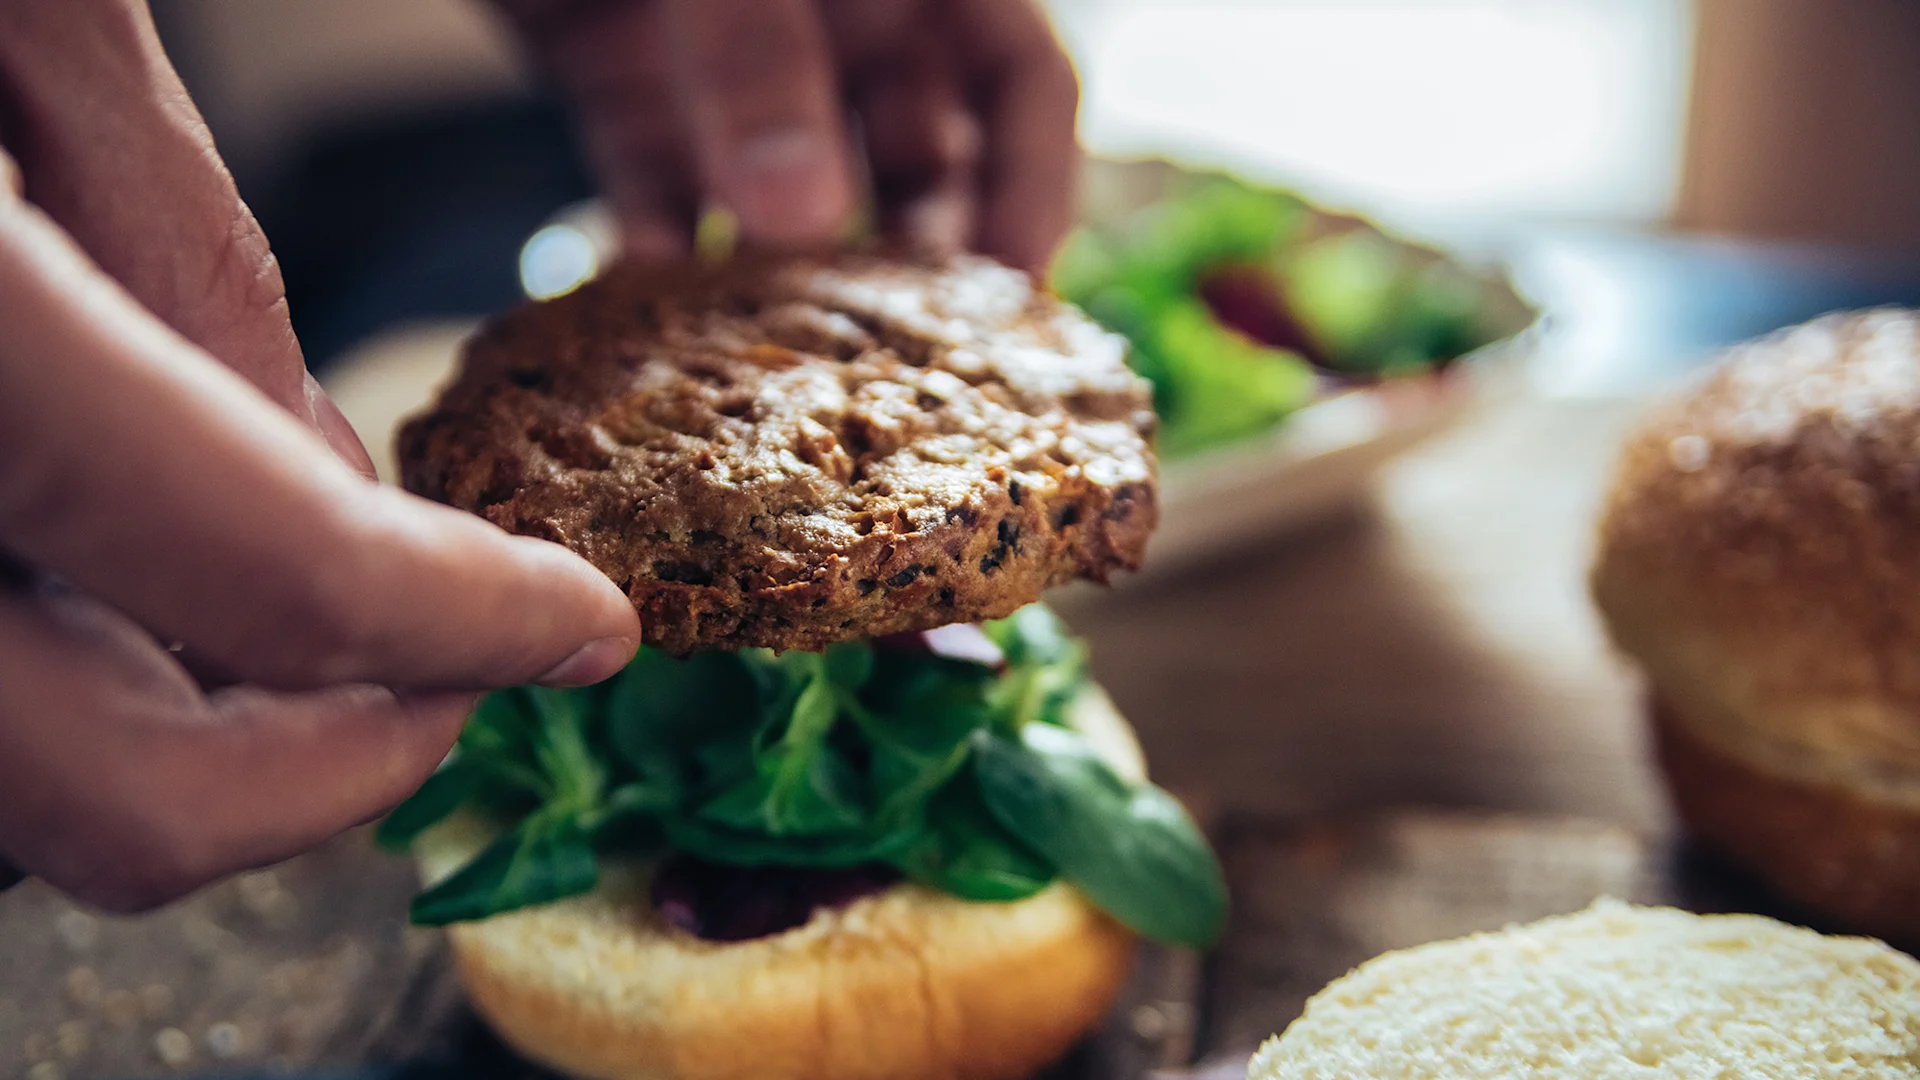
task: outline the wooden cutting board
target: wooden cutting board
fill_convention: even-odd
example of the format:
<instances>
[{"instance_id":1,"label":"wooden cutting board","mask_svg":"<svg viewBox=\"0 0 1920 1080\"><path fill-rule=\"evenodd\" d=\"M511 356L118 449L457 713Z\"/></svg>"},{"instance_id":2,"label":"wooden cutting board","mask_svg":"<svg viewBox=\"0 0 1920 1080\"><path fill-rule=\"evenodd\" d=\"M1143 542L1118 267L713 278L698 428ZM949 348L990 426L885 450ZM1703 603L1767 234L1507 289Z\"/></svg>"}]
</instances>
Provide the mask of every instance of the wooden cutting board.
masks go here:
<instances>
[{"instance_id":1,"label":"wooden cutting board","mask_svg":"<svg viewBox=\"0 0 1920 1080\"><path fill-rule=\"evenodd\" d=\"M111 918L85 913L33 882L0 896L0 1076L47 1080L242 1073L252 1069L362 1076L345 1070L403 1064L406 1079L505 1080L543 1076L502 1048L466 1009L438 933L406 927L403 910L415 884L408 864L380 855L356 832L294 862L227 883L149 917ZM1308 996L1361 961L1384 951L1578 909L1602 895L1707 910L1753 910L1796 918L1750 883L1679 844L1590 821L1409 808L1349 818L1287 822L1237 819L1216 830L1236 906L1226 939L1208 960L1165 950L1144 950L1132 984L1104 1027L1050 1074L1049 1080L1132 1080L1239 1076L1253 1047L1295 1017ZM365 1078L398 1078L401 1071L374 1069Z\"/></svg>"}]
</instances>

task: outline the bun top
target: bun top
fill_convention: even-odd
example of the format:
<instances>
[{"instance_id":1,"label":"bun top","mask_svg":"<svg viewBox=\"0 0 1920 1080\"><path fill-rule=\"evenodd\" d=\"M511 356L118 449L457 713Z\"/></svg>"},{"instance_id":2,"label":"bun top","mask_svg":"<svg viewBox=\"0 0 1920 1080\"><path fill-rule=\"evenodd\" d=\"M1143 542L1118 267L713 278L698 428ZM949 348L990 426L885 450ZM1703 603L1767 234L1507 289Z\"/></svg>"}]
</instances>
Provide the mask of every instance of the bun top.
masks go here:
<instances>
[{"instance_id":1,"label":"bun top","mask_svg":"<svg viewBox=\"0 0 1920 1080\"><path fill-rule=\"evenodd\" d=\"M1602 901L1586 912L1380 956L1329 986L1309 1002L1303 1016L1255 1055L1248 1080L1469 1080L1522 1076L1542 1080L1714 1080L1731 1075L1874 1080L1911 1077L1920 1051L1920 963L1874 940L1830 937L1752 915L1709 916Z\"/></svg>"},{"instance_id":2,"label":"bun top","mask_svg":"<svg viewBox=\"0 0 1920 1080\"><path fill-rule=\"evenodd\" d=\"M1886 310L1829 316L1734 349L1693 392L1655 412L1628 441L1605 512L1591 585L1617 645L1640 662L1670 714L1698 738L1757 766L1804 779L1866 786L1886 798L1920 801L1920 319L1912 312Z\"/></svg>"},{"instance_id":3,"label":"bun top","mask_svg":"<svg viewBox=\"0 0 1920 1080\"><path fill-rule=\"evenodd\" d=\"M404 484L413 492L481 514L506 529L565 543L609 575L639 607L647 644L671 651L756 646L796 649L1011 614L1051 585L1138 567L1157 514L1151 387L1124 364L1124 341L1032 285L1026 275L977 257L925 262L861 253L739 258L721 266L617 267L571 294L504 315L468 344L456 376L430 411L412 420L398 436Z\"/></svg>"}]
</instances>

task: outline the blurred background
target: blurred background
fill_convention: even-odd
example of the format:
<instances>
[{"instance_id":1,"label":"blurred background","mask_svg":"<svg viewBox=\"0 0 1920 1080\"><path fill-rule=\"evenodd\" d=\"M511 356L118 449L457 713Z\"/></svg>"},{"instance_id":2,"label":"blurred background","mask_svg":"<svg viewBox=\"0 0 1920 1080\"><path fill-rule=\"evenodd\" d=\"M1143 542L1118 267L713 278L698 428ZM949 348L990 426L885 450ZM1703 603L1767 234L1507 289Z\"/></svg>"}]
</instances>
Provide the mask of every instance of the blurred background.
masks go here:
<instances>
[{"instance_id":1,"label":"blurred background","mask_svg":"<svg viewBox=\"0 0 1920 1080\"><path fill-rule=\"evenodd\" d=\"M1167 155L1293 186L1318 200L1464 243L1498 243L1524 228L1681 229L1715 236L1861 246L1898 253L1920 243L1920 213L1907 188L1920 160L1920 8L1891 0L1433 0L1053 0L1048 6L1083 75L1082 141L1096 155ZM156 0L154 7L168 46L281 255L299 328L317 365L396 318L486 312L516 299L515 255L530 230L557 208L592 192L562 114L529 78L486 5L468 0L278 0ZM1596 290L1592 272L1544 260L1549 288Z\"/></svg>"}]
</instances>

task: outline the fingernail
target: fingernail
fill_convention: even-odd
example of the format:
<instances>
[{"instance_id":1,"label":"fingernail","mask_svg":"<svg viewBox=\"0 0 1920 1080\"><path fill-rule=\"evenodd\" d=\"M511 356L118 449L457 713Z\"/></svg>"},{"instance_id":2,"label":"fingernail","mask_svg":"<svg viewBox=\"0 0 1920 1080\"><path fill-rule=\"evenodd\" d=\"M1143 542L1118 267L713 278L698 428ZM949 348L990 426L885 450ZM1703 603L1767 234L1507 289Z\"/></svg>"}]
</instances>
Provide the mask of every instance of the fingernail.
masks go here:
<instances>
[{"instance_id":1,"label":"fingernail","mask_svg":"<svg viewBox=\"0 0 1920 1080\"><path fill-rule=\"evenodd\" d=\"M631 639L620 637L606 637L589 642L535 681L539 684L551 686L582 686L594 684L609 678L622 669L635 653L636 645Z\"/></svg>"},{"instance_id":2,"label":"fingernail","mask_svg":"<svg viewBox=\"0 0 1920 1080\"><path fill-rule=\"evenodd\" d=\"M772 240L798 241L827 239L837 233L848 210L843 172L834 147L816 131L797 128L777 130L751 136L734 145L728 196L747 231Z\"/></svg>"}]
</instances>

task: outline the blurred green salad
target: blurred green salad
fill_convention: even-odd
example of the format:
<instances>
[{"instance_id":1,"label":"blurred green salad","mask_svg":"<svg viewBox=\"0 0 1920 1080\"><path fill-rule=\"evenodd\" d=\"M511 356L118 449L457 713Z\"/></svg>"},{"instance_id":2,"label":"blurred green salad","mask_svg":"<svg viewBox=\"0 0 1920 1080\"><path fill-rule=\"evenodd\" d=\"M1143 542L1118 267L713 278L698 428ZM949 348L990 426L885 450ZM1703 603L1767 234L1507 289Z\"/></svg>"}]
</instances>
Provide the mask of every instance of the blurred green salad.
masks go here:
<instances>
[{"instance_id":1,"label":"blurred green salad","mask_svg":"<svg viewBox=\"0 0 1920 1080\"><path fill-rule=\"evenodd\" d=\"M1145 208L1108 225L1084 225L1069 238L1053 270L1053 288L1130 342L1130 364L1154 384L1164 456L1177 457L1260 434L1333 388L1434 370L1517 329L1494 302L1494 286L1429 251L1395 239L1361 223L1324 214L1294 195L1216 175L1185 174L1185 181Z\"/></svg>"}]
</instances>

